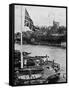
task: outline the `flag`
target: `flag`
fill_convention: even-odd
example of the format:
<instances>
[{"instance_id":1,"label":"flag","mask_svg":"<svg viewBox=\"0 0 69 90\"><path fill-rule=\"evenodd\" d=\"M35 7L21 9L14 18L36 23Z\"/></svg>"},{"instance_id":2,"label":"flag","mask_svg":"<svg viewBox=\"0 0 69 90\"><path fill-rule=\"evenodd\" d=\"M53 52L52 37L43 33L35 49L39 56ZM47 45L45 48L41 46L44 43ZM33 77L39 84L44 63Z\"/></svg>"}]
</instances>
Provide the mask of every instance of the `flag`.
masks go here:
<instances>
[{"instance_id":1,"label":"flag","mask_svg":"<svg viewBox=\"0 0 69 90\"><path fill-rule=\"evenodd\" d=\"M33 30L34 25L32 20L26 8L25 9L25 17L24 26L30 27L28 28L32 30Z\"/></svg>"}]
</instances>

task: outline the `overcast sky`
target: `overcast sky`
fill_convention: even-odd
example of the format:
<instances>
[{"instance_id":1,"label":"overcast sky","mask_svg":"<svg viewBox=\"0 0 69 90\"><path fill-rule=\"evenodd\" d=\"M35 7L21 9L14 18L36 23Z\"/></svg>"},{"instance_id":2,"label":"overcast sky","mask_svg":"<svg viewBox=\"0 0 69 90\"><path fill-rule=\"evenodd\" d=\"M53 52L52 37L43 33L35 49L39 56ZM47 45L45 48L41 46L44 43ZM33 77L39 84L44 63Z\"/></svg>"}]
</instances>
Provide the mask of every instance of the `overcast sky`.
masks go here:
<instances>
[{"instance_id":1,"label":"overcast sky","mask_svg":"<svg viewBox=\"0 0 69 90\"><path fill-rule=\"evenodd\" d=\"M66 8L62 8L48 7L42 7L32 6L28 6L16 5L15 8L15 30L16 32L20 30L21 28L21 6L22 8L22 14L24 11L24 6L26 8L30 16L33 21L34 25L42 26L46 26L53 25L53 20L58 21L60 25L62 25L66 26ZM23 15L22 16L23 18Z\"/></svg>"}]
</instances>

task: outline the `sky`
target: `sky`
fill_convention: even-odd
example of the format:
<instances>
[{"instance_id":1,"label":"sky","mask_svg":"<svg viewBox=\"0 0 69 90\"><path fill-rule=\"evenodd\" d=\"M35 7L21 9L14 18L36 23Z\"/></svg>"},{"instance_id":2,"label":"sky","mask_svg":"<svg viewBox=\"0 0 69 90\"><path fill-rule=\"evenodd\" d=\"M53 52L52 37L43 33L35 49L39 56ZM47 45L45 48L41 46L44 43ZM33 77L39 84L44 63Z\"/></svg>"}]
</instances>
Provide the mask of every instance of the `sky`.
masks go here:
<instances>
[{"instance_id":1,"label":"sky","mask_svg":"<svg viewBox=\"0 0 69 90\"><path fill-rule=\"evenodd\" d=\"M19 31L21 29L21 16L23 20L22 21L24 21L24 14L25 10L24 12L25 8L26 8L30 16L33 21L34 25L43 26L52 26L53 24L53 20L57 21L58 22L59 22L60 27L61 25L66 26L66 8L62 8L50 7L45 7L31 6L21 6L23 5L19 6L21 5L16 5L15 8L15 32ZM21 8L22 10L22 15L21 12Z\"/></svg>"}]
</instances>

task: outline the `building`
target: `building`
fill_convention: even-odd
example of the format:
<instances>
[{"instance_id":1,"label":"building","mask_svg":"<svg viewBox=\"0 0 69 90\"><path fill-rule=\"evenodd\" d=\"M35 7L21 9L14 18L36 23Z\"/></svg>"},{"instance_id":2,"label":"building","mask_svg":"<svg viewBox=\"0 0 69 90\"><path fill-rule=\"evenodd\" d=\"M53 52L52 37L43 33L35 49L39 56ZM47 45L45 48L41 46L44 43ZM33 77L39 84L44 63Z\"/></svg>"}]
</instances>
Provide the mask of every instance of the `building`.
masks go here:
<instances>
[{"instance_id":1,"label":"building","mask_svg":"<svg viewBox=\"0 0 69 90\"><path fill-rule=\"evenodd\" d=\"M53 20L53 26L56 31L59 27L59 22L57 22Z\"/></svg>"}]
</instances>

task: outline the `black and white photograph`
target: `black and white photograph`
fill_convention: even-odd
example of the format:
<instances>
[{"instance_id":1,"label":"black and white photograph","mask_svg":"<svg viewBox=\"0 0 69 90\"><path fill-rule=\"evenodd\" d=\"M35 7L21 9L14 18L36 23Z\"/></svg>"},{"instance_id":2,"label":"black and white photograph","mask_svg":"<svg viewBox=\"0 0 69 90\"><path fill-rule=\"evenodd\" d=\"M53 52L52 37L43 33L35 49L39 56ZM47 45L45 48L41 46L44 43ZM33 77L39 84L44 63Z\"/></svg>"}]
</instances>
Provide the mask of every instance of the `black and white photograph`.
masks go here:
<instances>
[{"instance_id":1,"label":"black and white photograph","mask_svg":"<svg viewBox=\"0 0 69 90\"><path fill-rule=\"evenodd\" d=\"M14 38L13 45L14 43L14 48L13 53L14 51L14 55L13 66L12 64L13 70L12 74L13 76L12 81L13 85L17 86L22 85L35 85L48 84L52 84L67 83L67 7L61 6L52 6L34 5L24 5L14 4Z\"/></svg>"}]
</instances>

